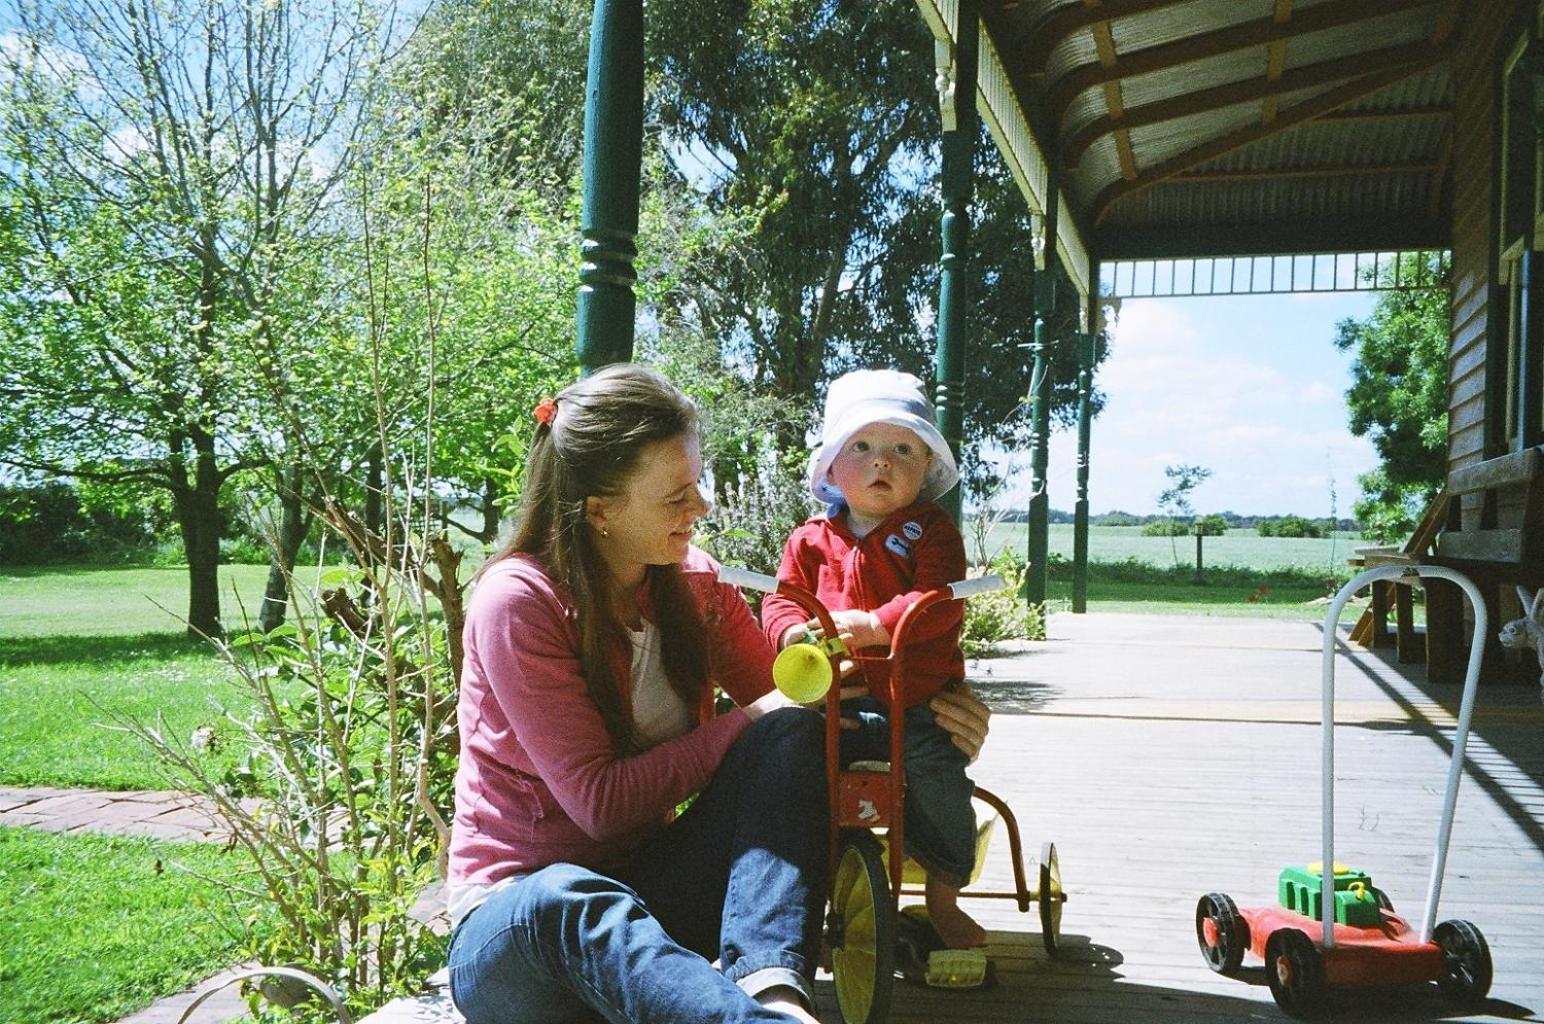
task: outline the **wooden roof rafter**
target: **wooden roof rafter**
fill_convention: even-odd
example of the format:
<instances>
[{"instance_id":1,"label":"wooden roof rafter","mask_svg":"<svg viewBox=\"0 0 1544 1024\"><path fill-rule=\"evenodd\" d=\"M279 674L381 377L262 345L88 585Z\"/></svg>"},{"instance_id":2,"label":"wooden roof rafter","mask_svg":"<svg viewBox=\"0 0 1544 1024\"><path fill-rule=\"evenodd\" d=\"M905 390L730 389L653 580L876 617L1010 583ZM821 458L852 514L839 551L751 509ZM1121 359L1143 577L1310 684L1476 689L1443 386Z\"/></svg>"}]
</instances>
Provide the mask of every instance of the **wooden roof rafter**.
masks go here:
<instances>
[{"instance_id":1,"label":"wooden roof rafter","mask_svg":"<svg viewBox=\"0 0 1544 1024\"><path fill-rule=\"evenodd\" d=\"M1378 91L1436 64L1449 55L1448 46L1429 48L1429 54L1423 61L1355 79L1286 110L1272 124L1251 126L1210 141L1179 154L1141 173L1137 179L1116 181L1102 190L1091 205L1092 220L1097 227L1113 204L1123 198L1246 145L1313 119L1362 97Z\"/></svg>"},{"instance_id":2,"label":"wooden roof rafter","mask_svg":"<svg viewBox=\"0 0 1544 1024\"><path fill-rule=\"evenodd\" d=\"M1351 176L1371 174L1431 174L1439 168L1440 160L1416 163L1312 165L1295 167L1281 167L1264 169L1200 171L1191 170L1169 177L1168 183L1195 183L1202 184L1224 182L1270 181L1285 178L1317 178Z\"/></svg>"},{"instance_id":3,"label":"wooden roof rafter","mask_svg":"<svg viewBox=\"0 0 1544 1024\"><path fill-rule=\"evenodd\" d=\"M1118 124L1124 112L1124 103L1119 80L1103 84L1104 98L1111 119L1117 123L1113 131L1122 177L1131 181L1137 177L1136 164L1128 130ZM1101 65L1107 68L1115 68L1118 61L1109 19L1093 22L1090 28ZM1085 7L1094 10L1102 10L1104 0L1084 0Z\"/></svg>"},{"instance_id":4,"label":"wooden roof rafter","mask_svg":"<svg viewBox=\"0 0 1544 1024\"><path fill-rule=\"evenodd\" d=\"M1056 122L1063 122L1073 100L1085 90L1105 83L1157 72L1228 53L1312 33L1355 24L1392 14L1433 5L1438 0L1360 0L1349 4L1324 4L1299 12L1290 22L1278 23L1274 16L1236 24L1124 54L1117 68L1111 70L1096 64L1085 64L1071 70L1050 88L1048 105Z\"/></svg>"},{"instance_id":5,"label":"wooden roof rafter","mask_svg":"<svg viewBox=\"0 0 1544 1024\"><path fill-rule=\"evenodd\" d=\"M1066 167L1075 166L1089 147L1101 137L1119 128L1131 129L1251 102L1365 74L1414 66L1429 66L1437 49L1424 41L1312 64L1287 71L1274 80L1259 78L1224 84L1125 109L1119 121L1111 117L1097 118L1072 135L1062 146Z\"/></svg>"},{"instance_id":6,"label":"wooden roof rafter","mask_svg":"<svg viewBox=\"0 0 1544 1024\"><path fill-rule=\"evenodd\" d=\"M1287 40L1279 39L1272 42L1267 48L1267 56L1266 79L1273 82L1280 78L1284 70ZM1274 120L1278 112L1279 97L1273 93L1262 100L1261 123L1268 124ZM1278 24L1283 24L1291 19L1293 8L1293 0L1275 0L1274 18Z\"/></svg>"}]
</instances>

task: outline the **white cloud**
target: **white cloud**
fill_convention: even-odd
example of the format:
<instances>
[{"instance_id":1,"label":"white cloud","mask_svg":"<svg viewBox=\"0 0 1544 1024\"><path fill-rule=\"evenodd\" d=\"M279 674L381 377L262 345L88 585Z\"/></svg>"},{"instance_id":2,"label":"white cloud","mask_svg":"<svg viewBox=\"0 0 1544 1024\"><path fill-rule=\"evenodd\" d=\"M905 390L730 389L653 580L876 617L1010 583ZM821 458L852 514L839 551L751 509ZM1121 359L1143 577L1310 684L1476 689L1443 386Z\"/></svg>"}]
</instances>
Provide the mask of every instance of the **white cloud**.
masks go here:
<instances>
[{"instance_id":1,"label":"white cloud","mask_svg":"<svg viewBox=\"0 0 1544 1024\"><path fill-rule=\"evenodd\" d=\"M1270 296L1250 301L1245 317L1208 299L1131 302L1113 329L1111 353L1096 379L1107 400L1103 413L1093 422L1090 464L1090 506L1096 511L1155 512L1157 494L1168 485L1164 467L1184 463L1208 467L1214 475L1194 491L1193 503L1202 512L1329 514L1332 477L1338 514L1346 515L1356 497L1355 477L1378 464L1371 444L1348 433L1342 394L1348 382L1343 359L1276 358L1287 344L1328 346L1327 318L1344 314L1344 307L1315 302L1309 309ZM1053 433L1047 487L1053 507L1071 510L1076 499L1076 431ZM1028 497L1028 452L1015 458L1023 467L1014 501Z\"/></svg>"}]
</instances>

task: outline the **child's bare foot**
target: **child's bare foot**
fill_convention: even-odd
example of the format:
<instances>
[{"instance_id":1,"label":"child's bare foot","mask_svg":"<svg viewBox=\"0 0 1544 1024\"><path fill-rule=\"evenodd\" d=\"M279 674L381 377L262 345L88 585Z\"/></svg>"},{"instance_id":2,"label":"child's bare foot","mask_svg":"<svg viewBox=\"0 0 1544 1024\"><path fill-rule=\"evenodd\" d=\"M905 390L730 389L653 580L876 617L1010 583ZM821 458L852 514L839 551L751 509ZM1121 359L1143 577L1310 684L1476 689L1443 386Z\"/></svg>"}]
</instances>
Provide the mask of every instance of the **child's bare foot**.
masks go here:
<instances>
[{"instance_id":1,"label":"child's bare foot","mask_svg":"<svg viewBox=\"0 0 1544 1024\"><path fill-rule=\"evenodd\" d=\"M820 1024L819 1019L806 1010L798 992L790 986L776 986L760 993L756 998L759 1003L769 1009L777 1011L802 1024Z\"/></svg>"},{"instance_id":2,"label":"child's bare foot","mask_svg":"<svg viewBox=\"0 0 1544 1024\"><path fill-rule=\"evenodd\" d=\"M930 877L925 887L926 905L930 921L946 947L953 949L967 949L980 947L986 944L986 931L958 906L959 888L947 885Z\"/></svg>"}]
</instances>

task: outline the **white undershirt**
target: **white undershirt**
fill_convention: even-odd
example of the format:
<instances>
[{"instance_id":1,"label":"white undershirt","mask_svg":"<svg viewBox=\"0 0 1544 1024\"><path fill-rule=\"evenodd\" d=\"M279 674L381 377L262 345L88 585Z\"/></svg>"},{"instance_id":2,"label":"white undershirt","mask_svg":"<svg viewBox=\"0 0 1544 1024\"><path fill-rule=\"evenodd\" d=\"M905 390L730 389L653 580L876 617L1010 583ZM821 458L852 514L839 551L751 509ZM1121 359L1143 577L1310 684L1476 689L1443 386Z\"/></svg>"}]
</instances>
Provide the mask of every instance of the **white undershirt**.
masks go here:
<instances>
[{"instance_id":1,"label":"white undershirt","mask_svg":"<svg viewBox=\"0 0 1544 1024\"><path fill-rule=\"evenodd\" d=\"M631 676L633 720L639 737L646 746L652 746L684 734L690 730L692 723L691 709L671 687L662 662L658 628L651 622L645 621L643 630L629 631L632 647Z\"/></svg>"}]
</instances>

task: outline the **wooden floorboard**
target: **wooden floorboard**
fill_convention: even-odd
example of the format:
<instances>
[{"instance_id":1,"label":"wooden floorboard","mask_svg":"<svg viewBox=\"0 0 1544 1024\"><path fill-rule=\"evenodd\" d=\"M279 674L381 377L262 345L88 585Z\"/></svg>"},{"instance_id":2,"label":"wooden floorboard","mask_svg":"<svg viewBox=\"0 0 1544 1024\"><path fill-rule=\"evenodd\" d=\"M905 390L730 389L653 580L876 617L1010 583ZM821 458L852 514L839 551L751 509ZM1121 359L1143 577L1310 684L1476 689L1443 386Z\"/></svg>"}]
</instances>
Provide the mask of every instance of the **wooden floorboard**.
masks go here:
<instances>
[{"instance_id":1,"label":"wooden floorboard","mask_svg":"<svg viewBox=\"0 0 1544 1024\"><path fill-rule=\"evenodd\" d=\"M1229 892L1240 905L1271 904L1280 867L1320 859L1320 629L1305 623L1187 617L1053 616L1050 640L1013 655L972 664L972 679L995 708L992 737L972 775L1015 808L1032 858L1042 839L1056 841L1068 893L1060 956L1052 960L1042 948L1038 917L999 900L966 904L989 929L999 985L988 992L946 993L896 982L891 1020L1069 1024L1282 1021L1255 960L1237 980L1210 973L1198 952L1194 931L1195 901L1207 891ZM1336 992L1329 1019L1382 1022L1544 1020L1544 707L1534 689L1482 686L1437 918L1462 917L1476 923L1490 943L1496 969L1490 1000L1478 1013L1454 1013L1433 987ZM1420 666L1394 666L1389 655L1344 647L1337 658L1336 859L1367 871L1408 919L1421 917L1457 708L1458 688L1428 686ZM1006 841L998 834L982 885L1011 888ZM823 1021L838 1021L829 977L820 981Z\"/></svg>"}]
</instances>

